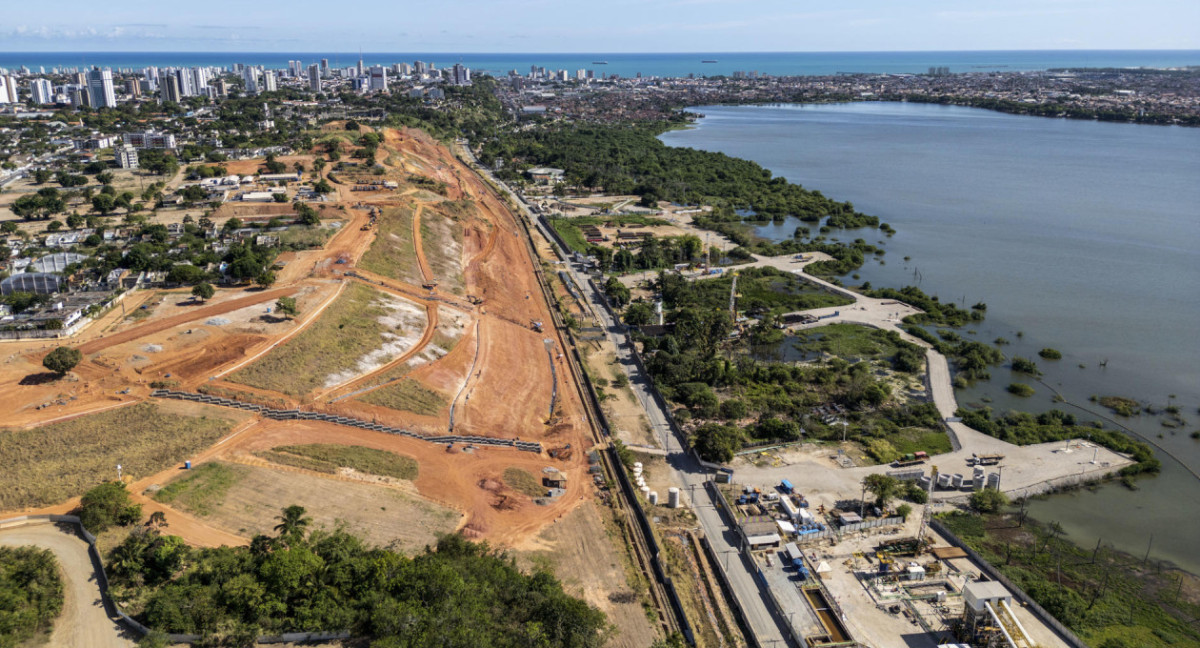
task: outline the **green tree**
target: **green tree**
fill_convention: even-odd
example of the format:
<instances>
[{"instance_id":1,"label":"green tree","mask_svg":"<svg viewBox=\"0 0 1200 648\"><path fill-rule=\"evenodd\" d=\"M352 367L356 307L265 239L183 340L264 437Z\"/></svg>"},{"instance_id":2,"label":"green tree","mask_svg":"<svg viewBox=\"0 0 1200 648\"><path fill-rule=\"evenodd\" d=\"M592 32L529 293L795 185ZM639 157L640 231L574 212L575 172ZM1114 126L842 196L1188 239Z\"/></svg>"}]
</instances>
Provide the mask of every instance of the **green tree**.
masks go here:
<instances>
[{"instance_id":1,"label":"green tree","mask_svg":"<svg viewBox=\"0 0 1200 648\"><path fill-rule=\"evenodd\" d=\"M82 360L82 355L80 351L71 347L61 346L53 350L44 357L42 363L44 367L60 375L64 375L75 367Z\"/></svg>"},{"instance_id":2,"label":"green tree","mask_svg":"<svg viewBox=\"0 0 1200 648\"><path fill-rule=\"evenodd\" d=\"M691 441L700 457L707 461L723 463L731 461L744 442L744 436L741 430L736 427L711 423L699 426L693 433Z\"/></svg>"},{"instance_id":3,"label":"green tree","mask_svg":"<svg viewBox=\"0 0 1200 648\"><path fill-rule=\"evenodd\" d=\"M104 483L91 489L82 497L78 514L84 527L94 534L100 533L112 526L117 525L123 526L139 522L141 515L141 505L132 502L124 483L114 481Z\"/></svg>"},{"instance_id":4,"label":"green tree","mask_svg":"<svg viewBox=\"0 0 1200 648\"><path fill-rule=\"evenodd\" d=\"M213 286L207 282L203 282L193 286L191 293L193 296L206 301L211 298L215 294L215 290Z\"/></svg>"},{"instance_id":5,"label":"green tree","mask_svg":"<svg viewBox=\"0 0 1200 648\"><path fill-rule=\"evenodd\" d=\"M265 288L274 284L276 280L276 276L274 272L269 270L264 270L255 277L254 282L259 286Z\"/></svg>"},{"instance_id":6,"label":"green tree","mask_svg":"<svg viewBox=\"0 0 1200 648\"><path fill-rule=\"evenodd\" d=\"M116 206L116 201L115 197L109 194L102 193L93 197L91 200L94 211L102 215L106 215L114 210Z\"/></svg>"},{"instance_id":7,"label":"green tree","mask_svg":"<svg viewBox=\"0 0 1200 648\"><path fill-rule=\"evenodd\" d=\"M298 310L296 302L293 297L282 297L275 302L276 311L289 317L289 319L296 317L298 314Z\"/></svg>"},{"instance_id":8,"label":"green tree","mask_svg":"<svg viewBox=\"0 0 1200 648\"><path fill-rule=\"evenodd\" d=\"M629 306L624 315L624 321L631 326L641 326L650 324L655 321L655 314L653 306L644 302L637 302Z\"/></svg>"},{"instance_id":9,"label":"green tree","mask_svg":"<svg viewBox=\"0 0 1200 648\"><path fill-rule=\"evenodd\" d=\"M912 506L908 504L902 504L896 508L896 514L903 518L906 520L912 512Z\"/></svg>"},{"instance_id":10,"label":"green tree","mask_svg":"<svg viewBox=\"0 0 1200 648\"><path fill-rule=\"evenodd\" d=\"M875 496L875 504L880 508L886 508L887 504L897 493L901 484L896 478L889 475L875 473L866 476L863 480L863 485L867 491Z\"/></svg>"},{"instance_id":11,"label":"green tree","mask_svg":"<svg viewBox=\"0 0 1200 648\"><path fill-rule=\"evenodd\" d=\"M282 510L282 514L275 519L280 520L280 524L276 525L274 529L280 539L287 540L303 539L305 532L312 521L311 517L306 517L306 511L304 507L297 505L291 505Z\"/></svg>"},{"instance_id":12,"label":"green tree","mask_svg":"<svg viewBox=\"0 0 1200 648\"><path fill-rule=\"evenodd\" d=\"M999 511L1010 502L1007 497L1003 492L993 488L986 488L986 489L974 492L970 497L969 501L972 508L982 513L994 513Z\"/></svg>"},{"instance_id":13,"label":"green tree","mask_svg":"<svg viewBox=\"0 0 1200 648\"><path fill-rule=\"evenodd\" d=\"M631 291L615 276L610 276L604 285L604 289L610 300L618 307L623 306L629 302L631 295Z\"/></svg>"}]
</instances>

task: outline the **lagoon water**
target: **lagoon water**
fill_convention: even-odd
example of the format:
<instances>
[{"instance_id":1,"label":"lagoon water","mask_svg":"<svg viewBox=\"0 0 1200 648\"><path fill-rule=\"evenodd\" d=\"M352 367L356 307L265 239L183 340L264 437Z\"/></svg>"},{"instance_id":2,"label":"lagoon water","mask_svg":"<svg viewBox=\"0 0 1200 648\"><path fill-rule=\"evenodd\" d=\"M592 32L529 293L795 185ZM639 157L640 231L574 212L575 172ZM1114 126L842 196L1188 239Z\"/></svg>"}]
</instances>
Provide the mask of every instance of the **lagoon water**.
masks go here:
<instances>
[{"instance_id":1,"label":"lagoon water","mask_svg":"<svg viewBox=\"0 0 1200 648\"><path fill-rule=\"evenodd\" d=\"M1154 533L1152 554L1200 574L1194 539L1200 538L1200 480L1183 467L1200 472L1200 442L1188 436L1200 422L1200 130L1015 116L971 108L899 103L856 103L832 105L706 106L691 109L706 116L693 129L663 134L666 144L718 151L758 162L779 175L879 216L899 231L889 239L877 231L832 232L829 236L884 241L884 264L871 260L848 283L870 282L876 286L918 285L927 292L969 306L979 301L988 303L987 321L970 329L984 342L1002 336L1014 342L1003 352L1036 359L1045 374L1032 399L1011 398L1004 389L1011 381L1031 382L998 366L991 380L959 393L960 403L988 404L998 411L1061 408L1090 419L1084 411L1050 401L1056 388L1071 402L1109 416L1087 399L1092 395L1124 395L1159 406L1178 405L1189 425L1179 432L1162 426L1163 416L1144 415L1118 421L1163 447L1164 472L1160 477L1140 481L1138 493L1113 484L1092 492L1053 497L1030 505L1035 518L1059 521L1075 540L1088 546L1099 538L1140 556ZM757 230L764 237L791 236L791 223ZM1061 361L1038 360L1036 352L1050 346L1065 353Z\"/></svg>"}]
</instances>

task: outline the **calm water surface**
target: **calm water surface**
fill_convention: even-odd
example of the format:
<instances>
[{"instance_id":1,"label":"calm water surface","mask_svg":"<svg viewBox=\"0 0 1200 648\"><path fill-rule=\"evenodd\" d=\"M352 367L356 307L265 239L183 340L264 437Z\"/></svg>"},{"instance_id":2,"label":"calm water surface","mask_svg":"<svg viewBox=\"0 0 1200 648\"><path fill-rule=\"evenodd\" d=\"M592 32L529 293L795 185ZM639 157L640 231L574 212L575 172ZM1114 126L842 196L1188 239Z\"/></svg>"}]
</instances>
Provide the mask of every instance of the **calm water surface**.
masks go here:
<instances>
[{"instance_id":1,"label":"calm water surface","mask_svg":"<svg viewBox=\"0 0 1200 648\"><path fill-rule=\"evenodd\" d=\"M884 264L871 260L849 282L898 287L915 283L928 293L969 306L980 300L989 304L987 321L971 329L982 342L1002 336L1014 342L1004 353L1032 357L1045 346L1063 351L1060 362L1037 360L1045 375L1032 399L1010 397L1003 388L1018 378L1001 366L992 370L993 379L960 393L960 403L989 403L998 411L1017 408L1036 412L1053 407L1084 413L1051 401L1051 385L1073 402L1087 406L1090 395L1127 395L1155 405L1180 405L1189 427L1172 434L1154 415L1120 421L1156 442L1192 469L1200 472L1200 443L1188 436L1200 423L1200 130L1013 116L969 108L891 103L693 108L706 116L694 129L663 134L665 143L717 151L753 160L782 176L879 216L899 231L890 239L871 229L830 235L886 242ZM1155 555L1200 573L1194 542L1200 537L1200 482L1164 452L1162 476L1142 481L1136 493L1115 485L1087 493L1050 498L1030 506L1037 518L1060 521L1075 540L1086 545L1101 538L1133 553L1144 552L1152 532ZM758 232L773 239L789 236L793 228L769 226Z\"/></svg>"}]
</instances>

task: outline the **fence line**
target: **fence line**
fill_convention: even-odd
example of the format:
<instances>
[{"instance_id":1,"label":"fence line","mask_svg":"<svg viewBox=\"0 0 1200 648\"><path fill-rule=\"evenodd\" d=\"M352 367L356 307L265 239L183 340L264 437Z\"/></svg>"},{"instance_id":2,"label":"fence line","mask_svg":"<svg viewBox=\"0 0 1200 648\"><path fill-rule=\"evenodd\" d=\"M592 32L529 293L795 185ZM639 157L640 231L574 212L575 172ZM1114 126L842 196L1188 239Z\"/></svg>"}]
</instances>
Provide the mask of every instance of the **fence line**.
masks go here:
<instances>
[{"instance_id":1,"label":"fence line","mask_svg":"<svg viewBox=\"0 0 1200 648\"><path fill-rule=\"evenodd\" d=\"M152 397L186 400L206 404L236 408L254 412L273 420L317 420L390 434L408 437L437 444L464 443L483 446L512 447L520 450L538 453L542 451L541 443L535 442L521 441L517 439L499 439L486 437L454 435L427 436L407 430L370 422L355 418L318 412L304 411L298 409L282 410L216 396L188 392L161 389L151 392Z\"/></svg>"}]
</instances>

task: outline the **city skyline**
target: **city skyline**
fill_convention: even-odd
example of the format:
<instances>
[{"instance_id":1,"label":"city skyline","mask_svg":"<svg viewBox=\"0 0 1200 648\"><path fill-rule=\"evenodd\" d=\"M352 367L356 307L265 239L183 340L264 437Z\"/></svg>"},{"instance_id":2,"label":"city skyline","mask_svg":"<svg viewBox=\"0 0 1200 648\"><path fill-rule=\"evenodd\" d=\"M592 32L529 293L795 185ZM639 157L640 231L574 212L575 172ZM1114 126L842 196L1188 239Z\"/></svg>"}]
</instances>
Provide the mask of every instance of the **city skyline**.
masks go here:
<instances>
[{"instance_id":1,"label":"city skyline","mask_svg":"<svg viewBox=\"0 0 1200 648\"><path fill-rule=\"evenodd\" d=\"M602 12L580 2L450 0L436 6L420 4L398 8L381 0L360 1L353 12L330 12L316 2L269 2L250 5L220 0L193 7L166 6L141 0L101 4L67 0L50 16L39 6L11 6L0 34L6 51L241 52L401 51L482 53L663 52L808 52L1093 49L1200 49L1200 5L1179 0L1151 0L1134 6L1119 0L989 1L969 5L940 0L898 5L880 0L864 0L854 6L829 9L777 0L750 3L710 0L670 0L652 4L622 0L606 4Z\"/></svg>"}]
</instances>

